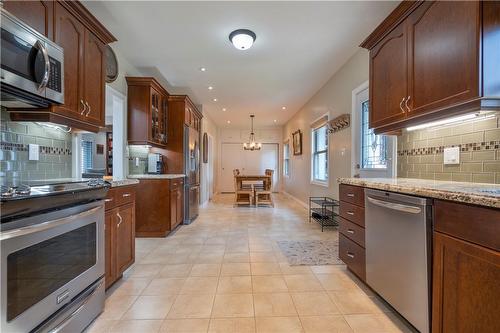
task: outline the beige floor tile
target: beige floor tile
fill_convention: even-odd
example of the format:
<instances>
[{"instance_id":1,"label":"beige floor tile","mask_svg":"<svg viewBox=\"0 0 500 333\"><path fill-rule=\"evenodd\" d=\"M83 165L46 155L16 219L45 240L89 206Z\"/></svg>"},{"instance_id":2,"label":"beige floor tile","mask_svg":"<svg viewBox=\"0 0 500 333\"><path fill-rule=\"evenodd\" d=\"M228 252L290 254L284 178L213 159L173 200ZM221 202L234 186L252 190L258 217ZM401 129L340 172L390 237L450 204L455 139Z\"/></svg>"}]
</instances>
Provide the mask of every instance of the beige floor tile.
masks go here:
<instances>
[{"instance_id":1,"label":"beige floor tile","mask_svg":"<svg viewBox=\"0 0 500 333\"><path fill-rule=\"evenodd\" d=\"M208 329L210 319L168 319L163 322L159 332L166 333L206 333Z\"/></svg>"},{"instance_id":2,"label":"beige floor tile","mask_svg":"<svg viewBox=\"0 0 500 333\"><path fill-rule=\"evenodd\" d=\"M347 323L343 316L339 315L333 315L329 316L301 316L300 319L303 327L306 333L353 333L353 331Z\"/></svg>"},{"instance_id":3,"label":"beige floor tile","mask_svg":"<svg viewBox=\"0 0 500 333\"><path fill-rule=\"evenodd\" d=\"M193 264L193 266L190 273L190 276L205 277L218 277L220 273L221 268L221 264Z\"/></svg>"},{"instance_id":4,"label":"beige floor tile","mask_svg":"<svg viewBox=\"0 0 500 333\"><path fill-rule=\"evenodd\" d=\"M216 290L218 282L218 277L188 277L185 282L181 289L180 294L196 294L205 293L214 294Z\"/></svg>"},{"instance_id":5,"label":"beige floor tile","mask_svg":"<svg viewBox=\"0 0 500 333\"><path fill-rule=\"evenodd\" d=\"M167 315L175 299L175 295L168 295L166 296L140 296L128 310L123 316L122 319L164 319Z\"/></svg>"},{"instance_id":6,"label":"beige floor tile","mask_svg":"<svg viewBox=\"0 0 500 333\"><path fill-rule=\"evenodd\" d=\"M185 294L183 295L178 295L168 314L167 319L185 318L209 318L212 310L214 299L214 295L210 294Z\"/></svg>"},{"instance_id":7,"label":"beige floor tile","mask_svg":"<svg viewBox=\"0 0 500 333\"><path fill-rule=\"evenodd\" d=\"M109 333L112 327L113 326L119 321L117 320L112 320L102 319L102 316L100 316L90 324L84 332L85 333Z\"/></svg>"},{"instance_id":8,"label":"beige floor tile","mask_svg":"<svg viewBox=\"0 0 500 333\"><path fill-rule=\"evenodd\" d=\"M317 279L318 279L325 290L340 291L358 289L357 285L348 277L343 273L337 273L339 272L331 274L316 274Z\"/></svg>"},{"instance_id":9,"label":"beige floor tile","mask_svg":"<svg viewBox=\"0 0 500 333\"><path fill-rule=\"evenodd\" d=\"M289 290L292 291L322 291L323 288L320 282L313 274L309 275L306 274L302 275L283 275Z\"/></svg>"},{"instance_id":10,"label":"beige floor tile","mask_svg":"<svg viewBox=\"0 0 500 333\"><path fill-rule=\"evenodd\" d=\"M176 264L172 265L165 265L160 271L158 276L163 278L172 277L187 277L190 273L192 266L192 264Z\"/></svg>"},{"instance_id":11,"label":"beige floor tile","mask_svg":"<svg viewBox=\"0 0 500 333\"><path fill-rule=\"evenodd\" d=\"M105 307L104 311L98 319L116 320L120 319L133 303L137 300L138 296L120 295L114 296L116 295L112 295L106 299L105 303Z\"/></svg>"},{"instance_id":12,"label":"beige floor tile","mask_svg":"<svg viewBox=\"0 0 500 333\"><path fill-rule=\"evenodd\" d=\"M213 318L210 320L210 324L208 332L211 333L255 333L255 322L254 318Z\"/></svg>"},{"instance_id":13,"label":"beige floor tile","mask_svg":"<svg viewBox=\"0 0 500 333\"><path fill-rule=\"evenodd\" d=\"M272 263L277 261L276 257L275 257L273 252L269 251L267 252L250 252L250 262Z\"/></svg>"},{"instance_id":14,"label":"beige floor tile","mask_svg":"<svg viewBox=\"0 0 500 333\"><path fill-rule=\"evenodd\" d=\"M216 295L212 313L212 318L243 317L253 317L254 315L253 299L252 294L220 294Z\"/></svg>"},{"instance_id":15,"label":"beige floor tile","mask_svg":"<svg viewBox=\"0 0 500 333\"><path fill-rule=\"evenodd\" d=\"M149 277L151 278L156 277L159 273L164 267L164 265L150 264L138 264L134 266L127 272L127 276L134 277L140 277L145 278Z\"/></svg>"},{"instance_id":16,"label":"beige floor tile","mask_svg":"<svg viewBox=\"0 0 500 333\"><path fill-rule=\"evenodd\" d=\"M143 290L142 295L154 296L167 295L174 295L180 293L182 287L186 279L184 278L157 278L152 280L147 287Z\"/></svg>"},{"instance_id":17,"label":"beige floor tile","mask_svg":"<svg viewBox=\"0 0 500 333\"><path fill-rule=\"evenodd\" d=\"M278 263L251 263L251 271L252 275L281 275L281 271L280 267Z\"/></svg>"},{"instance_id":18,"label":"beige floor tile","mask_svg":"<svg viewBox=\"0 0 500 333\"><path fill-rule=\"evenodd\" d=\"M221 272L221 276L230 276L245 275L249 275L251 274L250 265L249 263L223 263L222 266Z\"/></svg>"},{"instance_id":19,"label":"beige floor tile","mask_svg":"<svg viewBox=\"0 0 500 333\"><path fill-rule=\"evenodd\" d=\"M349 290L347 291L330 291L329 294L331 298L339 308L342 314L362 314L379 313L381 312L379 308L375 303L373 299L369 297L364 293L360 290Z\"/></svg>"},{"instance_id":20,"label":"beige floor tile","mask_svg":"<svg viewBox=\"0 0 500 333\"><path fill-rule=\"evenodd\" d=\"M384 314L360 314L356 315L345 315L344 317L350 326L357 333L384 333L407 332L411 332L409 328L405 327L396 317Z\"/></svg>"},{"instance_id":21,"label":"beige floor tile","mask_svg":"<svg viewBox=\"0 0 500 333\"><path fill-rule=\"evenodd\" d=\"M135 333L139 332L144 333L154 333L159 332L160 327L163 321L159 320L123 320L118 322L111 328L110 333Z\"/></svg>"},{"instance_id":22,"label":"beige floor tile","mask_svg":"<svg viewBox=\"0 0 500 333\"><path fill-rule=\"evenodd\" d=\"M279 263L279 264L282 274L287 275L297 275L312 274L312 272L309 266L292 266L285 262L284 262Z\"/></svg>"},{"instance_id":23,"label":"beige floor tile","mask_svg":"<svg viewBox=\"0 0 500 333\"><path fill-rule=\"evenodd\" d=\"M259 293L253 295L254 301L255 312L255 316L296 316L297 314L295 307L290 294L286 293Z\"/></svg>"},{"instance_id":24,"label":"beige floor tile","mask_svg":"<svg viewBox=\"0 0 500 333\"><path fill-rule=\"evenodd\" d=\"M344 265L324 265L320 266L310 266L310 269L316 274L329 274L336 273L340 271L346 272L346 266Z\"/></svg>"},{"instance_id":25,"label":"beige floor tile","mask_svg":"<svg viewBox=\"0 0 500 333\"><path fill-rule=\"evenodd\" d=\"M263 293L284 292L288 292L287 284L286 283L282 276L253 276L252 279L253 293Z\"/></svg>"},{"instance_id":26,"label":"beige floor tile","mask_svg":"<svg viewBox=\"0 0 500 333\"><path fill-rule=\"evenodd\" d=\"M112 290L113 295L140 295L143 290L148 286L151 281L151 278L130 278L128 279L119 281L112 287L113 291Z\"/></svg>"},{"instance_id":27,"label":"beige floor tile","mask_svg":"<svg viewBox=\"0 0 500 333\"><path fill-rule=\"evenodd\" d=\"M248 252L226 252L224 256L223 261L225 263L246 263L250 262L250 257Z\"/></svg>"},{"instance_id":28,"label":"beige floor tile","mask_svg":"<svg viewBox=\"0 0 500 333\"><path fill-rule=\"evenodd\" d=\"M340 314L338 307L332 301L326 292L322 291L320 292L305 292L291 293L292 298L297 311L300 316L328 315Z\"/></svg>"},{"instance_id":29,"label":"beige floor tile","mask_svg":"<svg viewBox=\"0 0 500 333\"><path fill-rule=\"evenodd\" d=\"M217 294L241 293L252 293L252 281L251 276L224 276L219 278L217 290Z\"/></svg>"},{"instance_id":30,"label":"beige floor tile","mask_svg":"<svg viewBox=\"0 0 500 333\"><path fill-rule=\"evenodd\" d=\"M304 332L300 321L298 317L256 317L256 333L289 333Z\"/></svg>"}]
</instances>

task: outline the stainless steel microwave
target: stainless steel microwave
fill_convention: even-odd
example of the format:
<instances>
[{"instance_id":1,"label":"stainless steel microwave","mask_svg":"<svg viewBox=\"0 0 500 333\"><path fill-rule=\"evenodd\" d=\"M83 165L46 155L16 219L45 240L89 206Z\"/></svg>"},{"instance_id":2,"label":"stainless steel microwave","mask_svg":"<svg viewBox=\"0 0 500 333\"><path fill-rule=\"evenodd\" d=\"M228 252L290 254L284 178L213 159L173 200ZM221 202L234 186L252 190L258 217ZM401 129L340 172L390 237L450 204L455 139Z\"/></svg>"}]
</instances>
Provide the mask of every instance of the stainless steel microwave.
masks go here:
<instances>
[{"instance_id":1,"label":"stainless steel microwave","mask_svg":"<svg viewBox=\"0 0 500 333\"><path fill-rule=\"evenodd\" d=\"M64 54L62 48L21 21L1 7L1 74L1 105L10 108L46 107L52 104L64 104Z\"/></svg>"}]
</instances>

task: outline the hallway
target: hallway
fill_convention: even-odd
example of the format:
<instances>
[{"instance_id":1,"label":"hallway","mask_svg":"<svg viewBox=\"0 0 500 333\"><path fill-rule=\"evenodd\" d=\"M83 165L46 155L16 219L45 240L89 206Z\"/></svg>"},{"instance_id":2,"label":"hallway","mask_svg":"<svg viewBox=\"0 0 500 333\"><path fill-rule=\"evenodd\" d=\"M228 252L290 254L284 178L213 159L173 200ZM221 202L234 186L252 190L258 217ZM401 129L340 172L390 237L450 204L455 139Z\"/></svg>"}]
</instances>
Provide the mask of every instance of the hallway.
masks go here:
<instances>
[{"instance_id":1,"label":"hallway","mask_svg":"<svg viewBox=\"0 0 500 333\"><path fill-rule=\"evenodd\" d=\"M409 332L408 328L375 296L341 265L319 266L289 266L275 241L284 240L338 239L338 232L331 227L322 232L318 224L307 222L307 211L293 200L282 195L275 195L276 208L232 208L233 195L216 195L215 200L200 210L200 216L193 224L181 227L173 234L164 239L136 239L136 264L127 272L125 277L108 291L105 310L88 331L97 332L294 332Z\"/></svg>"}]
</instances>

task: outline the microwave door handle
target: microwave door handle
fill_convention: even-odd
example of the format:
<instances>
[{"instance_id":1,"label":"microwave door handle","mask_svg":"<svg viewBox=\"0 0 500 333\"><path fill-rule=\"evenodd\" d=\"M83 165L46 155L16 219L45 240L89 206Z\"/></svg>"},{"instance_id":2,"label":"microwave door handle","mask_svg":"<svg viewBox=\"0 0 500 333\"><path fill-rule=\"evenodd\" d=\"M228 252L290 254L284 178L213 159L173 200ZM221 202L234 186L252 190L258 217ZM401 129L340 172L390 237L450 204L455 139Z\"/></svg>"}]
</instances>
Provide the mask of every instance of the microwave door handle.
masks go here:
<instances>
[{"instance_id":1,"label":"microwave door handle","mask_svg":"<svg viewBox=\"0 0 500 333\"><path fill-rule=\"evenodd\" d=\"M50 63L49 58L46 47L45 46L40 40L37 40L35 44L40 50L41 51L44 58L45 66L44 76L41 83L40 82L39 89L37 90L41 91L46 88L47 85L49 80L50 70Z\"/></svg>"},{"instance_id":2,"label":"microwave door handle","mask_svg":"<svg viewBox=\"0 0 500 333\"><path fill-rule=\"evenodd\" d=\"M421 208L419 207L412 206L394 203L380 200L372 198L373 197L368 197L368 201L373 204L377 206L393 210L409 213L415 214L419 214L421 212Z\"/></svg>"},{"instance_id":3,"label":"microwave door handle","mask_svg":"<svg viewBox=\"0 0 500 333\"><path fill-rule=\"evenodd\" d=\"M77 219L83 218L91 215L95 213L103 207L99 206L77 214L62 218L41 223L7 231L1 233L0 240L2 241L42 231L54 228L58 226L67 224L73 222Z\"/></svg>"}]
</instances>

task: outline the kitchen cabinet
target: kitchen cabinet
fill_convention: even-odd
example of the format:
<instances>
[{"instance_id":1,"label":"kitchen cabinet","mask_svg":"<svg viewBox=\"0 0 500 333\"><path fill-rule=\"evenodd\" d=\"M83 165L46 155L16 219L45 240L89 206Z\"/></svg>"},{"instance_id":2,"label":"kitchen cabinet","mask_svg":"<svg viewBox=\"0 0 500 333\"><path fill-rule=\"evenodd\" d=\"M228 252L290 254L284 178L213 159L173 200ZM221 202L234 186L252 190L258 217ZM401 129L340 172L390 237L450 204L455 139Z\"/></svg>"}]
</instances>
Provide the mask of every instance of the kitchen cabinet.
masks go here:
<instances>
[{"instance_id":1,"label":"kitchen cabinet","mask_svg":"<svg viewBox=\"0 0 500 333\"><path fill-rule=\"evenodd\" d=\"M9 109L12 121L47 121L65 125L78 129L96 132L105 125L105 75L106 71L105 54L105 45L116 40L88 11L79 1L55 1L46 6L45 13L38 5L39 1L20 1L19 4L6 6L15 10L14 15L18 12L22 12L21 18L26 17L27 23L39 30L43 19L46 25L45 31L52 40L64 49L64 104L51 106L45 109ZM28 15L37 8L36 15ZM37 16L43 14L45 18ZM45 4L44 0L39 2Z\"/></svg>"},{"instance_id":2,"label":"kitchen cabinet","mask_svg":"<svg viewBox=\"0 0 500 333\"><path fill-rule=\"evenodd\" d=\"M500 320L497 313L500 308L500 286L498 282L500 278L500 211L496 209L436 200L434 206L434 216L433 291L433 333L458 332L500 332Z\"/></svg>"},{"instance_id":3,"label":"kitchen cabinet","mask_svg":"<svg viewBox=\"0 0 500 333\"><path fill-rule=\"evenodd\" d=\"M124 271L134 263L135 259L135 197L136 185L112 188L108 192L105 205L105 284L107 288L120 279Z\"/></svg>"},{"instance_id":4,"label":"kitchen cabinet","mask_svg":"<svg viewBox=\"0 0 500 333\"><path fill-rule=\"evenodd\" d=\"M500 54L500 36L496 32L500 27L500 2L465 1L461 2L431 1L419 2L403 1L375 30L360 46L370 50L370 127L375 129L375 133L385 133L413 125L482 109L500 109L500 69L498 69L498 58Z\"/></svg>"},{"instance_id":5,"label":"kitchen cabinet","mask_svg":"<svg viewBox=\"0 0 500 333\"><path fill-rule=\"evenodd\" d=\"M136 229L136 237L165 237L180 224L183 222L183 213L184 207L183 200L184 180L180 177L172 179L160 178L141 178L137 190L137 199L136 206L137 210Z\"/></svg>"},{"instance_id":6,"label":"kitchen cabinet","mask_svg":"<svg viewBox=\"0 0 500 333\"><path fill-rule=\"evenodd\" d=\"M146 144L161 148L164 148L168 141L168 93L153 77L127 77L128 93L128 140L129 144Z\"/></svg>"},{"instance_id":7,"label":"kitchen cabinet","mask_svg":"<svg viewBox=\"0 0 500 333\"><path fill-rule=\"evenodd\" d=\"M51 39L53 38L53 8L54 2L45 0L35 1L16 1L8 0L3 2L3 8L43 35Z\"/></svg>"}]
</instances>

